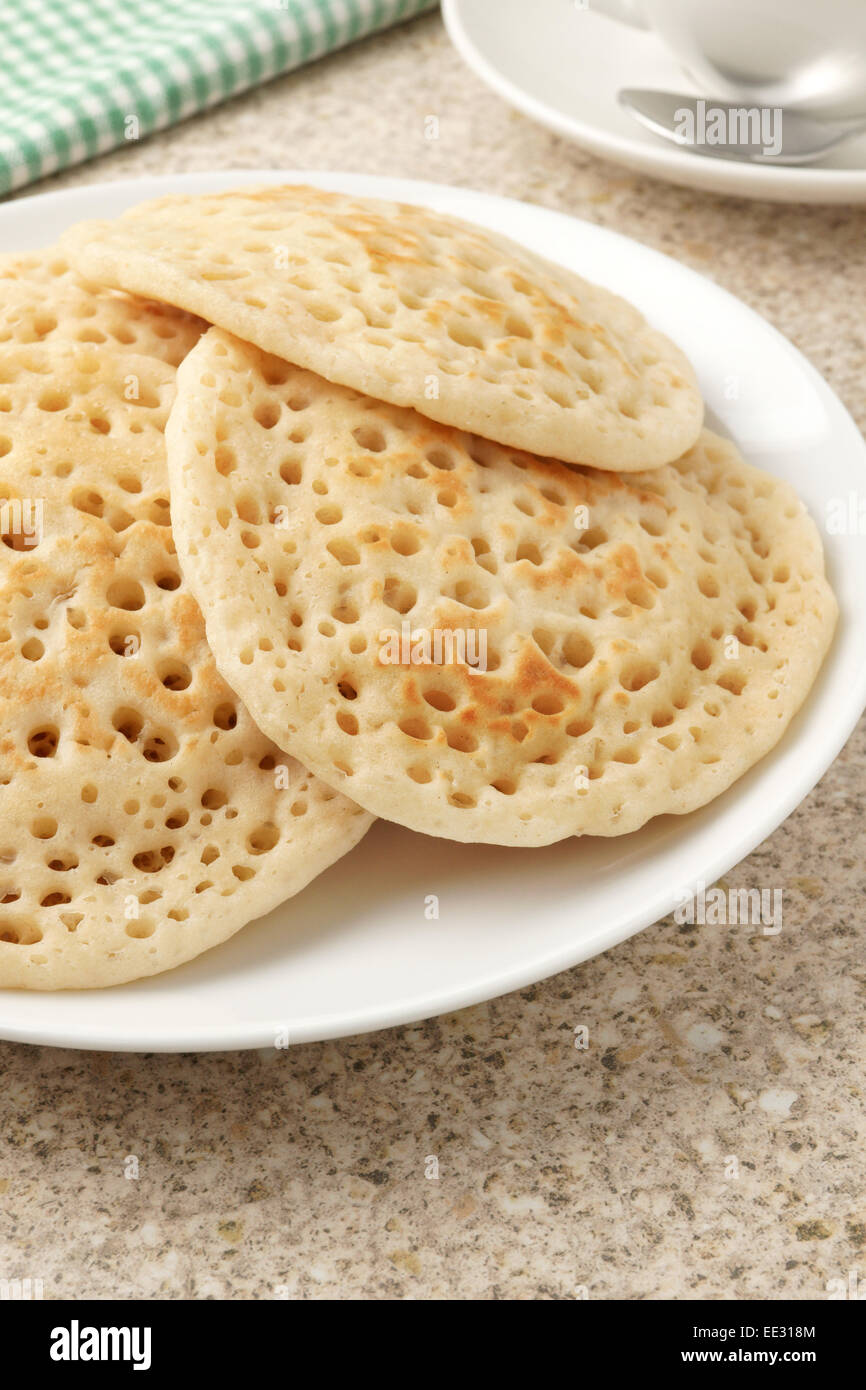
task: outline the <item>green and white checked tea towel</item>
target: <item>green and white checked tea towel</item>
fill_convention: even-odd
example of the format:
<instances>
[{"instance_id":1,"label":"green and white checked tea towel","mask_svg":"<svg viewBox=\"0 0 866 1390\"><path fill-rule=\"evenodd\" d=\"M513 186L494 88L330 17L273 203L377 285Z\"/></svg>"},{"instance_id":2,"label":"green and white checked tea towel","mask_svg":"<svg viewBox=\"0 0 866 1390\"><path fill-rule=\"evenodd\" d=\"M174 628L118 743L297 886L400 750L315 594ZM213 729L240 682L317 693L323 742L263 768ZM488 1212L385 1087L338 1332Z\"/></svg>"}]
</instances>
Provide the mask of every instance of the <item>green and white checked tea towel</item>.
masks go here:
<instances>
[{"instance_id":1,"label":"green and white checked tea towel","mask_svg":"<svg viewBox=\"0 0 866 1390\"><path fill-rule=\"evenodd\" d=\"M0 194L167 126L377 30L430 9L438 0L0 0Z\"/></svg>"}]
</instances>

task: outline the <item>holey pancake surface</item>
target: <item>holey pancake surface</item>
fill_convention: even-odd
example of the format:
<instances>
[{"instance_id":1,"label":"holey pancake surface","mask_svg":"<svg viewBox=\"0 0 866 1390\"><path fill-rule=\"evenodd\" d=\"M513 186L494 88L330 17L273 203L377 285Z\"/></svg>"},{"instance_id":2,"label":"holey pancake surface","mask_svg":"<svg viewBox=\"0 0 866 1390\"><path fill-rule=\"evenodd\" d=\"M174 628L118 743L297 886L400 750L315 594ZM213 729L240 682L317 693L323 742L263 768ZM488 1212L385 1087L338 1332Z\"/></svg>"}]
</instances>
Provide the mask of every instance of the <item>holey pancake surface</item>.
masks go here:
<instances>
[{"instance_id":1,"label":"holey pancake surface","mask_svg":"<svg viewBox=\"0 0 866 1390\"><path fill-rule=\"evenodd\" d=\"M176 308L86 283L75 273L60 246L28 253L0 255L0 346L52 343L106 345L117 350L151 355L176 367L200 336L205 326L202 321Z\"/></svg>"},{"instance_id":2,"label":"holey pancake surface","mask_svg":"<svg viewBox=\"0 0 866 1390\"><path fill-rule=\"evenodd\" d=\"M260 347L335 382L489 438L568 461L621 471L656 466L676 457L696 441L704 408L686 357L627 301L489 231L425 208L336 194L304 186L273 186L195 197L172 196L141 204L114 221L79 225L63 242L81 271L96 281L178 305Z\"/></svg>"},{"instance_id":3,"label":"holey pancake surface","mask_svg":"<svg viewBox=\"0 0 866 1390\"><path fill-rule=\"evenodd\" d=\"M535 846L576 834L614 835L636 829L654 815L688 812L716 796L776 743L809 689L830 641L836 616L816 528L789 486L745 464L732 445L708 432L676 464L628 477L566 466L502 448L328 383L212 329L183 363L167 435L175 533L184 574L202 606L217 665L268 736L371 811L424 832L466 840Z\"/></svg>"},{"instance_id":4,"label":"holey pancake surface","mask_svg":"<svg viewBox=\"0 0 866 1390\"><path fill-rule=\"evenodd\" d=\"M0 987L49 989L111 985L155 973L189 960L290 896L357 842L371 818L287 757L263 735L215 669L199 608L182 582L171 532L163 430L174 391L175 371L152 358L94 348L33 347L0 349L0 535Z\"/></svg>"}]
</instances>

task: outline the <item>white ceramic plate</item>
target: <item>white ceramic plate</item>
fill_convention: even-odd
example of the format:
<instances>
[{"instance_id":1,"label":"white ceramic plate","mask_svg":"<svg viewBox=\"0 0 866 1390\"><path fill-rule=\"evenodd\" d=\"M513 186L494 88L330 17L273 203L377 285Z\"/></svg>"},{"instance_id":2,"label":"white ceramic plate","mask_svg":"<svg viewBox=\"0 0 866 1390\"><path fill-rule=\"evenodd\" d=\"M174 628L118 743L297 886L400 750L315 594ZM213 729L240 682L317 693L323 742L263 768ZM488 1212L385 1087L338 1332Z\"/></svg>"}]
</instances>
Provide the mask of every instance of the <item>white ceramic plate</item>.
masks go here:
<instances>
[{"instance_id":1,"label":"white ceramic plate","mask_svg":"<svg viewBox=\"0 0 866 1390\"><path fill-rule=\"evenodd\" d=\"M201 958L169 974L112 990L47 995L0 991L0 1037L84 1048L173 1051L267 1046L282 1029L296 1042L343 1036L436 1015L525 986L605 950L671 911L679 888L703 880L709 884L752 850L791 812L832 762L866 704L866 632L862 607L866 584L866 549L860 536L826 536L830 576L843 609L838 635L816 688L779 747L714 804L685 818L662 817L637 833L617 839L573 839L548 848L519 850L452 844L379 822L360 845L295 899ZM714 424L735 439L752 462L793 482L820 523L828 500L865 492L866 446L838 399L799 353L755 313L689 269L623 237L552 211L455 188L402 180L295 172L182 175L99 185L17 201L0 208L0 251L51 242L66 225L85 217L111 216L137 201L174 191L206 191L262 181L305 181L335 189L423 203L508 232L532 248L624 294L683 346L695 364ZM426 920L425 897L439 895L439 919Z\"/></svg>"},{"instance_id":2,"label":"white ceramic plate","mask_svg":"<svg viewBox=\"0 0 866 1390\"><path fill-rule=\"evenodd\" d=\"M595 154L648 174L707 191L769 200L827 203L866 203L866 133L842 145L817 164L801 168L771 167L716 159L683 151L645 130L617 104L617 92L624 87L648 87L703 96L656 35L564 0L444 0L443 13L450 35L462 57L481 79L522 112Z\"/></svg>"}]
</instances>

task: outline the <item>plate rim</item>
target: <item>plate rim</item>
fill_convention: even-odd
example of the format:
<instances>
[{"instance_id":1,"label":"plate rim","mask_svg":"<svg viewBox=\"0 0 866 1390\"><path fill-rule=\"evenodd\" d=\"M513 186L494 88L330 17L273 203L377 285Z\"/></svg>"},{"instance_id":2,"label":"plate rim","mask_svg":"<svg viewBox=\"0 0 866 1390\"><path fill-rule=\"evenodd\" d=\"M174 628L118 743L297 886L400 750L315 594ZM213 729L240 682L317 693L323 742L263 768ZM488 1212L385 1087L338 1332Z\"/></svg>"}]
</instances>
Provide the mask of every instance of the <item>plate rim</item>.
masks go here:
<instances>
[{"instance_id":1,"label":"plate rim","mask_svg":"<svg viewBox=\"0 0 866 1390\"><path fill-rule=\"evenodd\" d=\"M841 204L857 205L866 201L866 169L856 171L808 167L757 165L733 160L723 161L670 148L660 141L657 145L613 133L562 112L532 94L499 69L470 36L466 27L464 9L476 0L442 0L442 14L446 29L460 57L482 82L524 115L598 157L605 158L650 177L721 196L738 196L790 203Z\"/></svg>"},{"instance_id":2,"label":"plate rim","mask_svg":"<svg viewBox=\"0 0 866 1390\"><path fill-rule=\"evenodd\" d=\"M490 209L491 220L514 209L529 210L531 216L567 227L577 223L602 240L619 242L703 285L751 319L798 363L831 413L836 427L845 429L866 464L866 443L844 404L813 365L780 331L735 295L681 262L624 234L540 205L454 185L353 172L273 169L195 171L94 182L15 199L0 208L0 227L11 210L49 200L55 205L157 186L164 192L237 186L259 182L304 181L324 187L353 188L373 196L398 196L419 203L463 201ZM621 912L615 922L582 938L478 980L474 978L460 987L401 997L387 1004L364 1007L351 1013L316 1014L290 1022L291 1044L322 1041L404 1025L463 1009L539 982L607 951L671 913L677 894L664 884L637 911ZM154 1038L137 1033L121 1035L109 1028L3 1022L2 998L27 992L0 990L0 1037L4 1040L85 1050L174 1053L272 1048L275 1031L287 1025L285 1018L194 1028ZM712 883L740 862L781 825L830 768L853 731L866 705L866 664L858 682L847 685L842 696L846 714L837 720L816 764L802 766L788 784L786 796L776 797L771 814L747 822L750 827L702 865L702 876ZM102 990L63 991L90 1001ZM31 997L49 1001L53 992L33 992ZM828 661L841 632L841 622L828 655ZM814 688L827 675L824 667ZM814 698L811 690L803 708Z\"/></svg>"}]
</instances>

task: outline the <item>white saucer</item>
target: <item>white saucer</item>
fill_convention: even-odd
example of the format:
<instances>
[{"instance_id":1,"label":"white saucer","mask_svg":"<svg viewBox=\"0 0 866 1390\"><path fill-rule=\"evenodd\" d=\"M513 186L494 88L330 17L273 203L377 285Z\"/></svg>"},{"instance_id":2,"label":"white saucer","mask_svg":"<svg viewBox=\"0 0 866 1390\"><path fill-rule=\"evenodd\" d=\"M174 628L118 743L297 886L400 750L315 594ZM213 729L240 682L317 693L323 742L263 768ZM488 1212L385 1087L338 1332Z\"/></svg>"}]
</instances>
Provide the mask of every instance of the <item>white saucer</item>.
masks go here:
<instances>
[{"instance_id":1,"label":"white saucer","mask_svg":"<svg viewBox=\"0 0 866 1390\"><path fill-rule=\"evenodd\" d=\"M866 133L846 142L816 164L806 167L774 167L716 159L683 151L645 130L617 102L617 92L624 87L648 87L701 95L657 36L578 6L570 0L443 0L443 16L459 53L481 79L519 110L593 153L655 177L712 192L787 202L866 203Z\"/></svg>"},{"instance_id":2,"label":"white saucer","mask_svg":"<svg viewBox=\"0 0 866 1390\"><path fill-rule=\"evenodd\" d=\"M861 535L824 535L829 574L841 607L840 626L818 682L779 746L724 795L694 815L660 817L635 834L611 839L571 839L540 850L465 845L424 837L380 821L357 848L286 905L177 971L116 989L48 994L0 991L0 1037L74 1047L139 1051L182 1051L272 1046L280 1033L296 1043L352 1034L435 1015L526 986L613 946L671 911L682 888L716 880L758 845L788 816L833 761L866 703L866 629L861 612L866 585L866 549ZM337 190L422 203L508 233L538 252L626 295L683 347L694 363L714 427L734 438L752 462L793 482L821 526L829 500L863 495L866 445L840 402L806 360L756 313L698 274L629 239L554 211L466 190L413 181L338 173L236 172L176 175L89 186L8 203L0 208L0 252L47 244L75 220L115 216L128 205L168 193L196 193L271 181L306 182ZM424 911L428 895L439 896L439 917L430 920ZM728 400L732 372L741 386ZM785 950L784 931L771 948Z\"/></svg>"}]
</instances>

